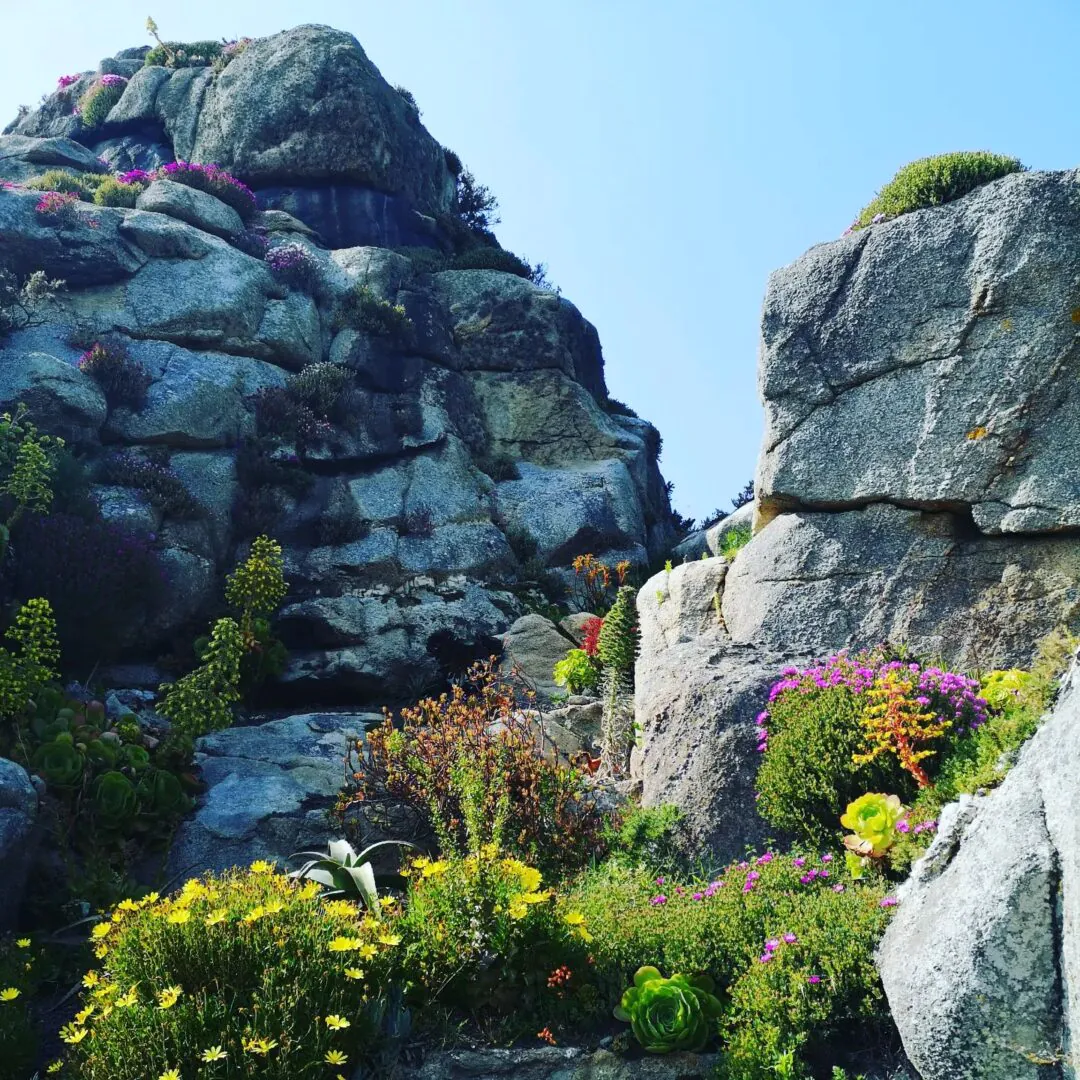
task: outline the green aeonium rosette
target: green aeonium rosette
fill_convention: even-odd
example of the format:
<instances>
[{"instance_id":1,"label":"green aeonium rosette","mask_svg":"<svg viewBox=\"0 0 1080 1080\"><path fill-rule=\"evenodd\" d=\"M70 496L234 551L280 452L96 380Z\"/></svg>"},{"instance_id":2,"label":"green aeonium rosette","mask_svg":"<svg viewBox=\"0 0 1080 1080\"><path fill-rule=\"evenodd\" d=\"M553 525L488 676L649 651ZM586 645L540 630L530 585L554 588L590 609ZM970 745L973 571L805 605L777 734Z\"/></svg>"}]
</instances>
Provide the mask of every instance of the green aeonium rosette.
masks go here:
<instances>
[{"instance_id":1,"label":"green aeonium rosette","mask_svg":"<svg viewBox=\"0 0 1080 1080\"><path fill-rule=\"evenodd\" d=\"M707 976L687 977L679 973L665 979L656 967L642 966L634 976L634 985L624 992L620 1004L614 1012L616 1018L631 1024L634 1034L645 1050L652 1053L667 1053L673 1051L700 1051L716 1032L716 1022L720 1012L720 1003L713 993L713 981Z\"/></svg>"}]
</instances>

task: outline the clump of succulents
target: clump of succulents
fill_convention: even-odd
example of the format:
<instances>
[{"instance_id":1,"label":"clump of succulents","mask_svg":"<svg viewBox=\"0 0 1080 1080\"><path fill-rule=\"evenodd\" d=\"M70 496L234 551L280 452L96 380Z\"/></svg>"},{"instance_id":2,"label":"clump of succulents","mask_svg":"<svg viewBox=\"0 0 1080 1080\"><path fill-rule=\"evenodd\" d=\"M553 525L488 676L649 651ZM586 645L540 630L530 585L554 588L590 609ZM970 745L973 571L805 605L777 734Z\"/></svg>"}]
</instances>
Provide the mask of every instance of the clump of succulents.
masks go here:
<instances>
[{"instance_id":1,"label":"clump of succulents","mask_svg":"<svg viewBox=\"0 0 1080 1080\"><path fill-rule=\"evenodd\" d=\"M647 1052L661 1054L677 1051L699 1052L717 1032L717 1021L721 1012L720 1002L713 994L714 984L708 976L687 977L679 973L665 979L657 968L644 965L635 973L633 985L625 991L614 1014L617 1019L630 1023L635 1036Z\"/></svg>"}]
</instances>

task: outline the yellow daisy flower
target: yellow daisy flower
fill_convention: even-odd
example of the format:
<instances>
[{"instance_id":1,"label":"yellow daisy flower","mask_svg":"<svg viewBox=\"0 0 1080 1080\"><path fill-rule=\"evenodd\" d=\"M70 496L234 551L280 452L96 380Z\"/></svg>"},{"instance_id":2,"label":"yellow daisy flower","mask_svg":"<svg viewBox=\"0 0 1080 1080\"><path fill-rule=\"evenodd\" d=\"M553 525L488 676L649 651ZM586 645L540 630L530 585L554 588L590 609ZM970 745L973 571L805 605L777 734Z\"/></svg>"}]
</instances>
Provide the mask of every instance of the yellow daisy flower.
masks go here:
<instances>
[{"instance_id":1,"label":"yellow daisy flower","mask_svg":"<svg viewBox=\"0 0 1080 1080\"><path fill-rule=\"evenodd\" d=\"M348 978L354 980L359 980L363 978L363 970L354 967L344 968L343 974Z\"/></svg>"},{"instance_id":2,"label":"yellow daisy flower","mask_svg":"<svg viewBox=\"0 0 1080 1080\"><path fill-rule=\"evenodd\" d=\"M482 846L480 853L483 858L487 860L492 860L498 856L498 845L492 842L490 842Z\"/></svg>"},{"instance_id":3,"label":"yellow daisy flower","mask_svg":"<svg viewBox=\"0 0 1080 1080\"><path fill-rule=\"evenodd\" d=\"M100 976L97 971L91 970L82 978L82 985L88 989L92 989L100 984Z\"/></svg>"},{"instance_id":4,"label":"yellow daisy flower","mask_svg":"<svg viewBox=\"0 0 1080 1080\"><path fill-rule=\"evenodd\" d=\"M441 875L447 871L449 867L449 862L442 860L431 862L423 867L422 874L424 878L428 878Z\"/></svg>"},{"instance_id":5,"label":"yellow daisy flower","mask_svg":"<svg viewBox=\"0 0 1080 1080\"><path fill-rule=\"evenodd\" d=\"M63 1061L58 1059L52 1062L47 1066L46 1071L47 1073L52 1074L58 1073L63 1067Z\"/></svg>"},{"instance_id":6,"label":"yellow daisy flower","mask_svg":"<svg viewBox=\"0 0 1080 1080\"><path fill-rule=\"evenodd\" d=\"M97 959L103 959L108 955L109 949L107 945L102 942L97 945L94 949L94 954Z\"/></svg>"},{"instance_id":7,"label":"yellow daisy flower","mask_svg":"<svg viewBox=\"0 0 1080 1080\"><path fill-rule=\"evenodd\" d=\"M100 940L108 936L112 929L112 924L105 922L99 922L91 929L91 937L95 940Z\"/></svg>"},{"instance_id":8,"label":"yellow daisy flower","mask_svg":"<svg viewBox=\"0 0 1080 1080\"><path fill-rule=\"evenodd\" d=\"M244 1049L248 1052L265 1056L274 1048L278 1045L277 1040L264 1038L262 1039L251 1039L244 1045Z\"/></svg>"},{"instance_id":9,"label":"yellow daisy flower","mask_svg":"<svg viewBox=\"0 0 1080 1080\"><path fill-rule=\"evenodd\" d=\"M369 943L361 943L358 948L358 953L361 960L369 960L373 958L377 955L377 949Z\"/></svg>"},{"instance_id":10,"label":"yellow daisy flower","mask_svg":"<svg viewBox=\"0 0 1080 1080\"><path fill-rule=\"evenodd\" d=\"M86 1028L79 1027L73 1024L68 1024L63 1027L60 1032L60 1036L63 1042L70 1045L76 1045L85 1039L88 1033Z\"/></svg>"},{"instance_id":11,"label":"yellow daisy flower","mask_svg":"<svg viewBox=\"0 0 1080 1080\"><path fill-rule=\"evenodd\" d=\"M14 1000L20 996L21 990L15 987L8 987L0 990L0 1002L9 1002Z\"/></svg>"},{"instance_id":12,"label":"yellow daisy flower","mask_svg":"<svg viewBox=\"0 0 1080 1080\"><path fill-rule=\"evenodd\" d=\"M528 909L527 905L519 900L515 900L509 906L507 910L509 915L512 919L518 920L523 918L527 915Z\"/></svg>"},{"instance_id":13,"label":"yellow daisy flower","mask_svg":"<svg viewBox=\"0 0 1080 1080\"><path fill-rule=\"evenodd\" d=\"M386 946L395 946L401 943L401 936L394 934L381 934L378 939L380 943Z\"/></svg>"},{"instance_id":14,"label":"yellow daisy flower","mask_svg":"<svg viewBox=\"0 0 1080 1080\"><path fill-rule=\"evenodd\" d=\"M379 901L381 907L385 910L387 910L395 906L397 902L396 898L392 897L382 897Z\"/></svg>"},{"instance_id":15,"label":"yellow daisy flower","mask_svg":"<svg viewBox=\"0 0 1080 1080\"><path fill-rule=\"evenodd\" d=\"M272 873L274 869L273 864L264 860L257 860L251 864L250 869L251 874L260 875L264 875Z\"/></svg>"},{"instance_id":16,"label":"yellow daisy flower","mask_svg":"<svg viewBox=\"0 0 1080 1080\"><path fill-rule=\"evenodd\" d=\"M76 1024L80 1025L84 1025L86 1021L94 1011L94 1007L92 1004L77 1012L74 1019Z\"/></svg>"},{"instance_id":17,"label":"yellow daisy flower","mask_svg":"<svg viewBox=\"0 0 1080 1080\"><path fill-rule=\"evenodd\" d=\"M31 939L27 938L21 938L16 941L17 947L22 948L29 948L31 944Z\"/></svg>"},{"instance_id":18,"label":"yellow daisy flower","mask_svg":"<svg viewBox=\"0 0 1080 1080\"><path fill-rule=\"evenodd\" d=\"M329 1050L326 1054L324 1059L326 1063L333 1065L344 1065L348 1060L348 1055L338 1050Z\"/></svg>"},{"instance_id":19,"label":"yellow daisy flower","mask_svg":"<svg viewBox=\"0 0 1080 1080\"><path fill-rule=\"evenodd\" d=\"M575 911L570 911L564 917L564 921L571 926L582 926L585 922L585 918L582 913Z\"/></svg>"},{"instance_id":20,"label":"yellow daisy flower","mask_svg":"<svg viewBox=\"0 0 1080 1080\"><path fill-rule=\"evenodd\" d=\"M343 936L337 936L328 943L329 952L347 952L363 948L363 943L359 938Z\"/></svg>"},{"instance_id":21,"label":"yellow daisy flower","mask_svg":"<svg viewBox=\"0 0 1080 1080\"><path fill-rule=\"evenodd\" d=\"M177 985L166 987L166 988L158 992L158 1007L163 1010L168 1009L175 1005L182 993L182 988Z\"/></svg>"},{"instance_id":22,"label":"yellow daisy flower","mask_svg":"<svg viewBox=\"0 0 1080 1080\"><path fill-rule=\"evenodd\" d=\"M219 1061L225 1059L227 1055L220 1045L216 1045L203 1051L200 1057L202 1061L207 1063Z\"/></svg>"},{"instance_id":23,"label":"yellow daisy flower","mask_svg":"<svg viewBox=\"0 0 1080 1080\"><path fill-rule=\"evenodd\" d=\"M325 906L326 912L331 915L349 918L354 917L358 914L358 909L355 903L338 899L328 902Z\"/></svg>"},{"instance_id":24,"label":"yellow daisy flower","mask_svg":"<svg viewBox=\"0 0 1080 1080\"><path fill-rule=\"evenodd\" d=\"M186 908L178 908L172 912L167 916L166 921L171 924L183 924L189 921L192 913Z\"/></svg>"},{"instance_id":25,"label":"yellow daisy flower","mask_svg":"<svg viewBox=\"0 0 1080 1080\"><path fill-rule=\"evenodd\" d=\"M538 904L546 902L551 898L551 891L545 891L525 893L519 897L520 901L529 905Z\"/></svg>"},{"instance_id":26,"label":"yellow daisy flower","mask_svg":"<svg viewBox=\"0 0 1080 1080\"><path fill-rule=\"evenodd\" d=\"M132 987L129 991L119 996L116 1001L117 1008L125 1008L132 1007L138 1004L138 996L136 987Z\"/></svg>"},{"instance_id":27,"label":"yellow daisy flower","mask_svg":"<svg viewBox=\"0 0 1080 1080\"><path fill-rule=\"evenodd\" d=\"M266 914L275 914L281 912L284 908L284 902L278 899L270 901L266 904L264 909Z\"/></svg>"},{"instance_id":28,"label":"yellow daisy flower","mask_svg":"<svg viewBox=\"0 0 1080 1080\"><path fill-rule=\"evenodd\" d=\"M160 899L160 895L155 891L149 893L139 901L139 907L145 907L155 903Z\"/></svg>"},{"instance_id":29,"label":"yellow daisy flower","mask_svg":"<svg viewBox=\"0 0 1080 1080\"><path fill-rule=\"evenodd\" d=\"M266 910L264 906L260 904L242 917L242 921L246 923L252 923L260 919L265 916Z\"/></svg>"},{"instance_id":30,"label":"yellow daisy flower","mask_svg":"<svg viewBox=\"0 0 1080 1080\"><path fill-rule=\"evenodd\" d=\"M129 898L124 898L117 906L120 911L131 912L139 910L140 905L135 901Z\"/></svg>"},{"instance_id":31,"label":"yellow daisy flower","mask_svg":"<svg viewBox=\"0 0 1080 1080\"><path fill-rule=\"evenodd\" d=\"M159 1076L158 1080L181 1080L180 1074L177 1069L168 1069Z\"/></svg>"},{"instance_id":32,"label":"yellow daisy flower","mask_svg":"<svg viewBox=\"0 0 1080 1080\"><path fill-rule=\"evenodd\" d=\"M301 899L312 899L319 895L321 888L318 882L309 881L300 889L298 894Z\"/></svg>"},{"instance_id":33,"label":"yellow daisy flower","mask_svg":"<svg viewBox=\"0 0 1080 1080\"><path fill-rule=\"evenodd\" d=\"M222 922L226 919L227 915L226 909L219 909L205 916L204 921L207 926L213 926Z\"/></svg>"},{"instance_id":34,"label":"yellow daisy flower","mask_svg":"<svg viewBox=\"0 0 1080 1080\"><path fill-rule=\"evenodd\" d=\"M350 1026L350 1022L346 1019L337 1015L330 1015L325 1018L326 1025L332 1030L341 1030Z\"/></svg>"}]
</instances>

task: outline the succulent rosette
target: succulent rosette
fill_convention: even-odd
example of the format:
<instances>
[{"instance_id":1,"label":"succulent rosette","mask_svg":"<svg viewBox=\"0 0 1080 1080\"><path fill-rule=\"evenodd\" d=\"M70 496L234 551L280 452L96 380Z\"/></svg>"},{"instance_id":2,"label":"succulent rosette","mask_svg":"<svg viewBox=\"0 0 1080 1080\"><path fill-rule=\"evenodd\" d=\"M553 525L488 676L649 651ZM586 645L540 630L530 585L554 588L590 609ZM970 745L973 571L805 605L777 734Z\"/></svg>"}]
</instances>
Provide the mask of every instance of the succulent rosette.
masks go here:
<instances>
[{"instance_id":1,"label":"succulent rosette","mask_svg":"<svg viewBox=\"0 0 1080 1080\"><path fill-rule=\"evenodd\" d=\"M625 991L614 1014L617 1019L630 1023L635 1036L646 1051L660 1054L676 1051L700 1051L716 1032L721 1003L712 992L714 984L708 976L688 977L678 973L665 979L657 968L643 965L634 976L634 985Z\"/></svg>"},{"instance_id":2,"label":"succulent rosette","mask_svg":"<svg viewBox=\"0 0 1080 1080\"><path fill-rule=\"evenodd\" d=\"M896 825L906 811L898 796L879 793L867 793L850 803L840 819L841 824L855 834L844 838L845 846L859 856L880 857L892 846L897 836Z\"/></svg>"}]
</instances>

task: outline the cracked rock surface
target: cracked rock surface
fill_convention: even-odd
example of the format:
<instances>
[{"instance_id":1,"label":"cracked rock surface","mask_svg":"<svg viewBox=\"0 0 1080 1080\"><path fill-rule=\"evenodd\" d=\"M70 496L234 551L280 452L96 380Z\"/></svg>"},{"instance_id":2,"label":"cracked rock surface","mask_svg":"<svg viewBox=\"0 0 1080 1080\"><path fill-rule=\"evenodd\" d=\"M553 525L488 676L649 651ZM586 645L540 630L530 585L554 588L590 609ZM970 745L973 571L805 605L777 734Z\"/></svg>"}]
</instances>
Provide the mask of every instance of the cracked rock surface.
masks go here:
<instances>
[{"instance_id":1,"label":"cracked rock surface","mask_svg":"<svg viewBox=\"0 0 1080 1080\"><path fill-rule=\"evenodd\" d=\"M879 949L878 962L891 1009L908 1055L925 1080L1049 1080L1074 1076L1075 1039L1080 1020L1080 824L1077 817L1076 777L1080 774L1080 670L1076 664L1056 707L998 790L986 796L951 805L942 816L938 837L900 892L900 905Z\"/></svg>"}]
</instances>

